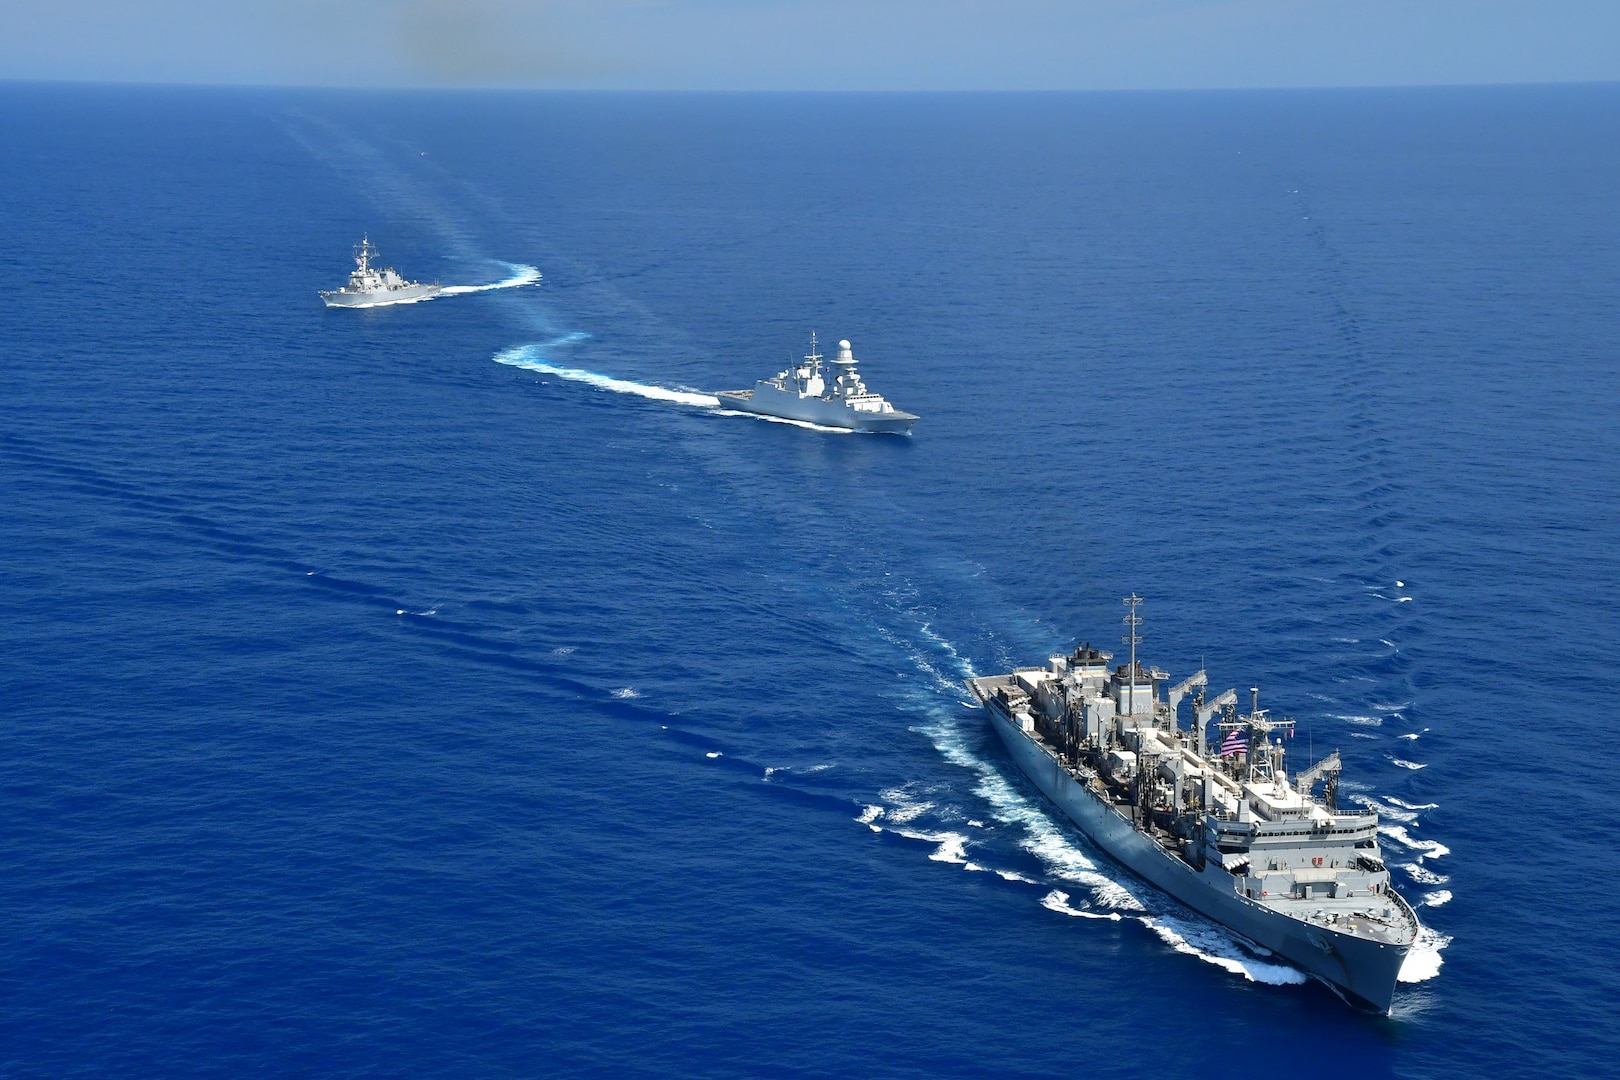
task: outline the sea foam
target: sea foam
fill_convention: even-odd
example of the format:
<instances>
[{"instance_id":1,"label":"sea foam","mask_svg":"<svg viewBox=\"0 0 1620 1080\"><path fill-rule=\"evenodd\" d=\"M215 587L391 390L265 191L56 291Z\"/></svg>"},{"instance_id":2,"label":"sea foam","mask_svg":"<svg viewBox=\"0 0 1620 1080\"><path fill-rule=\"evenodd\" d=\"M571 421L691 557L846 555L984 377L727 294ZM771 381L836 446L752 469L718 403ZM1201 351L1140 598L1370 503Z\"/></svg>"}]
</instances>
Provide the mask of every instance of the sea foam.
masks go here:
<instances>
[{"instance_id":1,"label":"sea foam","mask_svg":"<svg viewBox=\"0 0 1620 1080\"><path fill-rule=\"evenodd\" d=\"M1230 936L1213 925L1202 921L1195 922L1169 916L1144 917L1140 920L1176 951L1195 956L1250 981L1272 985L1302 984L1309 978L1304 972L1284 963L1266 961L1249 956Z\"/></svg>"},{"instance_id":2,"label":"sea foam","mask_svg":"<svg viewBox=\"0 0 1620 1080\"><path fill-rule=\"evenodd\" d=\"M1070 894L1054 888L1041 899L1042 907L1073 917L1115 921L1119 921L1124 917L1116 912L1100 913L1077 908L1070 905Z\"/></svg>"},{"instance_id":3,"label":"sea foam","mask_svg":"<svg viewBox=\"0 0 1620 1080\"><path fill-rule=\"evenodd\" d=\"M1419 839L1414 837L1401 825L1389 825L1379 824L1378 831L1409 850L1420 852L1419 859L1439 858L1450 853L1450 849L1438 842Z\"/></svg>"},{"instance_id":4,"label":"sea foam","mask_svg":"<svg viewBox=\"0 0 1620 1080\"><path fill-rule=\"evenodd\" d=\"M1414 983L1426 981L1437 976L1443 962L1440 954L1452 939L1426 927L1420 927L1416 941L1408 954L1398 975L1398 981L1404 983Z\"/></svg>"},{"instance_id":5,"label":"sea foam","mask_svg":"<svg viewBox=\"0 0 1620 1080\"><path fill-rule=\"evenodd\" d=\"M505 263L510 271L509 276L501 281L480 285L454 285L444 287L438 295L443 296L461 295L496 290L516 288L538 283L542 276L537 268L525 264Z\"/></svg>"},{"instance_id":6,"label":"sea foam","mask_svg":"<svg viewBox=\"0 0 1620 1080\"><path fill-rule=\"evenodd\" d=\"M495 362L589 385L603 391L633 395L654 400L700 408L713 408L718 406L719 400L712 395L688 389L679 389L621 379L582 369L565 367L544 360L541 350L542 346L526 345L496 353Z\"/></svg>"}]
</instances>

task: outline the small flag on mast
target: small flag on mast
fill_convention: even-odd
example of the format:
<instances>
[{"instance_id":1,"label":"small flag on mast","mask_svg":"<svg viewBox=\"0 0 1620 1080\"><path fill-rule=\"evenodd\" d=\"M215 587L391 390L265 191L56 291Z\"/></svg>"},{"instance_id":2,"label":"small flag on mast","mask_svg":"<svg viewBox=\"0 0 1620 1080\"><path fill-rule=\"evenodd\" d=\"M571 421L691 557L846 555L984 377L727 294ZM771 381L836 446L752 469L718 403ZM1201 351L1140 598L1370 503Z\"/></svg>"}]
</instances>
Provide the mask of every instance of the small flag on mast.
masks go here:
<instances>
[{"instance_id":1,"label":"small flag on mast","mask_svg":"<svg viewBox=\"0 0 1620 1080\"><path fill-rule=\"evenodd\" d=\"M1243 728L1234 728L1227 736L1220 749L1220 757L1246 753L1247 749L1247 736Z\"/></svg>"}]
</instances>

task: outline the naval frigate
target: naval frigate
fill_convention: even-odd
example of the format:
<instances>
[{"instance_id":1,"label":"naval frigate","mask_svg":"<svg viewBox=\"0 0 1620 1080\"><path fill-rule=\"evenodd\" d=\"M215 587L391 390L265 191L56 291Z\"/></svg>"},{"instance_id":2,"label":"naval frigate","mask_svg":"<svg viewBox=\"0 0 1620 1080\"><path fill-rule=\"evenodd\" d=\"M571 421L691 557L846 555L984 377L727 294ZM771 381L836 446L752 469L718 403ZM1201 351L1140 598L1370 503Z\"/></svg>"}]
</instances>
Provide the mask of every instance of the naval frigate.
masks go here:
<instances>
[{"instance_id":1,"label":"naval frigate","mask_svg":"<svg viewBox=\"0 0 1620 1080\"><path fill-rule=\"evenodd\" d=\"M864 432L910 435L918 416L897 409L882 396L868 389L859 374L850 341L841 339L837 356L829 362L832 370L824 370L813 333L810 350L803 363L785 370L770 379L760 379L752 390L721 391L716 394L721 406L762 415Z\"/></svg>"},{"instance_id":2,"label":"naval frigate","mask_svg":"<svg viewBox=\"0 0 1620 1080\"><path fill-rule=\"evenodd\" d=\"M366 236L353 250L357 268L351 272L347 284L338 290L323 291L319 294L328 307L368 307L410 302L432 298L442 291L441 285L434 283L422 283L406 280L392 268L378 269L370 264L379 254Z\"/></svg>"},{"instance_id":3,"label":"naval frigate","mask_svg":"<svg viewBox=\"0 0 1620 1080\"><path fill-rule=\"evenodd\" d=\"M1393 887L1378 845L1376 812L1339 810L1335 801L1341 762L1337 751L1292 775L1286 771L1283 738L1293 733L1294 721L1273 717L1259 707L1257 687L1247 715L1240 715L1235 689L1207 698L1208 677L1203 669L1171 687L1166 672L1140 664L1136 657L1139 597L1127 597L1130 660L1110 670L1113 654L1086 645L1049 658L1047 665L966 680L1019 769L1109 856L1159 889L1322 981L1354 1006L1388 1012L1399 971L1420 930L1416 913ZM1191 727L1182 727L1177 709L1191 693Z\"/></svg>"}]
</instances>

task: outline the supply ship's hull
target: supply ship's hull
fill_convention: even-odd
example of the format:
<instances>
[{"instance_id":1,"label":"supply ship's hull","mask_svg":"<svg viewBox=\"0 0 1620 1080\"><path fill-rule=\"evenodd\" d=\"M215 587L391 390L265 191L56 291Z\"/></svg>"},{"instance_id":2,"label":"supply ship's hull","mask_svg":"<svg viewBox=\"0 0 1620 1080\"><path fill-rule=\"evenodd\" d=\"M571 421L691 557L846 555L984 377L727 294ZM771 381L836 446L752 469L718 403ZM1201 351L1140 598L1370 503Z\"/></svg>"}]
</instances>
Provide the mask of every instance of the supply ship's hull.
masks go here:
<instances>
[{"instance_id":1,"label":"supply ship's hull","mask_svg":"<svg viewBox=\"0 0 1620 1080\"><path fill-rule=\"evenodd\" d=\"M910 435L918 416L897 410L878 412L853 409L839 401L782 391L767 385L762 389L717 392L722 407L768 416L865 432Z\"/></svg>"},{"instance_id":2,"label":"supply ship's hull","mask_svg":"<svg viewBox=\"0 0 1620 1080\"><path fill-rule=\"evenodd\" d=\"M1202 872L1160 846L1123 813L1077 779L1050 748L1014 723L980 684L991 680L970 680L967 686L984 705L997 733L1015 764L1088 838L1117 863L1199 913L1223 925L1323 981L1354 1005L1384 1013L1390 1009L1398 974L1411 945L1380 942L1300 920L1237 892L1230 875L1212 865Z\"/></svg>"},{"instance_id":3,"label":"supply ship's hull","mask_svg":"<svg viewBox=\"0 0 1620 1080\"><path fill-rule=\"evenodd\" d=\"M327 307L363 308L413 302L437 296L442 290L442 286L437 284L411 284L404 287L369 291L345 290L321 291L320 295Z\"/></svg>"}]
</instances>

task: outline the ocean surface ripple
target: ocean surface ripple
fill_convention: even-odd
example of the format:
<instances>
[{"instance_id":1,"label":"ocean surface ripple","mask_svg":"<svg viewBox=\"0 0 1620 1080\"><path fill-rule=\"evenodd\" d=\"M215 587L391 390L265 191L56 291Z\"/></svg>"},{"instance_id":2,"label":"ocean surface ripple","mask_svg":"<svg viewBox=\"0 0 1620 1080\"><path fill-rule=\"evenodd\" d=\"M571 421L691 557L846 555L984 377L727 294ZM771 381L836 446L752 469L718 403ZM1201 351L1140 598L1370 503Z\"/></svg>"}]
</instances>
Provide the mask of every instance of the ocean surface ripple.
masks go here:
<instances>
[{"instance_id":1,"label":"ocean surface ripple","mask_svg":"<svg viewBox=\"0 0 1620 1080\"><path fill-rule=\"evenodd\" d=\"M1620 215L1617 87L1033 96L383 94L63 87L0 85L8 238L0 250L6 390L0 398L0 698L4 698L0 1074L27 1075L240 1073L661 1076L1251 1075L1254 1054L1365 1076L1594 1075L1620 1052L1611 1003L1620 986L1620 888L1602 828L1612 787L1601 725L1620 650L1620 365ZM1428 924L1389 1018L1352 1013L1324 988L1121 872L1053 812L1008 762L960 682L1090 640L1113 650L1128 592L1145 596L1145 655L1179 678L1199 667L1299 721L1295 759L1341 750L1344 802L1376 810L1396 883ZM852 339L869 384L922 418L913 440L859 437L727 414L713 392L752 384L802 353L811 333ZM451 302L344 311L321 306L363 232L409 277L450 282Z\"/></svg>"}]
</instances>

